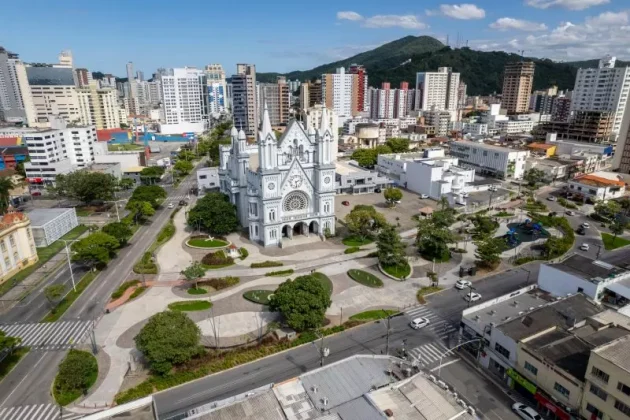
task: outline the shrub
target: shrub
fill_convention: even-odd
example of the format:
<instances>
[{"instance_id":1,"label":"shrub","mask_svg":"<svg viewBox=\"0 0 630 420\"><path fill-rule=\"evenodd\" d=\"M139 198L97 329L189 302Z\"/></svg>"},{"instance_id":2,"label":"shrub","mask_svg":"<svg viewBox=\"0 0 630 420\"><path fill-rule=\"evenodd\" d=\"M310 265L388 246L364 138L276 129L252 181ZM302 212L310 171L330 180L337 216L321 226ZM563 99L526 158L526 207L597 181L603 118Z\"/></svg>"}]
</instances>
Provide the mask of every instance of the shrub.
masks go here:
<instances>
[{"instance_id":1,"label":"shrub","mask_svg":"<svg viewBox=\"0 0 630 420\"><path fill-rule=\"evenodd\" d=\"M252 268L262 268L277 267L285 265L281 262L277 261L265 261L263 262L257 263L253 263L249 266Z\"/></svg>"},{"instance_id":2,"label":"shrub","mask_svg":"<svg viewBox=\"0 0 630 420\"><path fill-rule=\"evenodd\" d=\"M156 264L152 260L152 254L149 252L145 252L142 258L134 267L133 272L140 274L157 274L158 268Z\"/></svg>"},{"instance_id":3,"label":"shrub","mask_svg":"<svg viewBox=\"0 0 630 420\"><path fill-rule=\"evenodd\" d=\"M379 252L375 251L370 253L365 257L372 258L376 258L378 257L378 253Z\"/></svg>"},{"instance_id":4,"label":"shrub","mask_svg":"<svg viewBox=\"0 0 630 420\"><path fill-rule=\"evenodd\" d=\"M292 269L289 269L285 270L273 271L265 273L265 276L284 276L289 275L294 273L294 270Z\"/></svg>"},{"instance_id":5,"label":"shrub","mask_svg":"<svg viewBox=\"0 0 630 420\"><path fill-rule=\"evenodd\" d=\"M203 285L211 287L216 290L221 290L235 285L239 283L240 279L239 277L227 276L226 277L206 279L198 281L198 285Z\"/></svg>"},{"instance_id":6,"label":"shrub","mask_svg":"<svg viewBox=\"0 0 630 420\"><path fill-rule=\"evenodd\" d=\"M219 266L230 265L234 263L233 258L225 255L224 251L218 251L213 253L209 253L202 258L202 264L209 266Z\"/></svg>"},{"instance_id":7,"label":"shrub","mask_svg":"<svg viewBox=\"0 0 630 420\"><path fill-rule=\"evenodd\" d=\"M143 293L148 288L141 286L137 288L136 288L132 294L131 293L129 301L134 299Z\"/></svg>"},{"instance_id":8,"label":"shrub","mask_svg":"<svg viewBox=\"0 0 630 420\"><path fill-rule=\"evenodd\" d=\"M92 354L88 352L71 349L68 354L59 366L59 371L54 381L53 392L56 400L60 405L64 406L75 400L83 394L86 394L88 389L93 385L96 380L98 373L98 365L96 359Z\"/></svg>"},{"instance_id":9,"label":"shrub","mask_svg":"<svg viewBox=\"0 0 630 420\"><path fill-rule=\"evenodd\" d=\"M242 260L246 259L249 255L248 250L246 248L242 247L239 249L241 256L241 260Z\"/></svg>"},{"instance_id":10,"label":"shrub","mask_svg":"<svg viewBox=\"0 0 630 420\"><path fill-rule=\"evenodd\" d=\"M115 300L121 297L127 289L140 283L140 281L138 280L134 280L130 281L127 281L120 285L114 293L112 293L111 298Z\"/></svg>"},{"instance_id":11,"label":"shrub","mask_svg":"<svg viewBox=\"0 0 630 420\"><path fill-rule=\"evenodd\" d=\"M351 247L347 248L344 252L346 254L351 254L360 251L361 249L362 248L358 247L354 246L356 247Z\"/></svg>"}]
</instances>

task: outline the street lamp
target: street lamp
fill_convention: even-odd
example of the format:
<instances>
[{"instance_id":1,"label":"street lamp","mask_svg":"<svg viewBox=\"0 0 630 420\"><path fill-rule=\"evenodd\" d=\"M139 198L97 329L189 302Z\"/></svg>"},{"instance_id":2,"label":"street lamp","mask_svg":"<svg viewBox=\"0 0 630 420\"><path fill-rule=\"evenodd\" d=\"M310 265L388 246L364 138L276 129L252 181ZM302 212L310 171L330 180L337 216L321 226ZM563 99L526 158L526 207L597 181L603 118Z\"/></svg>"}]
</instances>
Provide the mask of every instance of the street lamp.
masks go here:
<instances>
[{"instance_id":1,"label":"street lamp","mask_svg":"<svg viewBox=\"0 0 630 420\"><path fill-rule=\"evenodd\" d=\"M118 222L120 222L120 217L119 215L118 204L116 203L121 202L125 202L128 200L126 199L122 199L124 200L106 201L104 202L109 203L113 203L115 204L117 219Z\"/></svg>"},{"instance_id":2,"label":"street lamp","mask_svg":"<svg viewBox=\"0 0 630 420\"><path fill-rule=\"evenodd\" d=\"M68 265L70 272L71 279L73 287L73 289L76 293L76 286L73 272L71 264L70 254L70 250L68 248L68 242L76 242L80 240L69 240L59 239L64 242L67 258Z\"/></svg>"},{"instance_id":3,"label":"street lamp","mask_svg":"<svg viewBox=\"0 0 630 420\"><path fill-rule=\"evenodd\" d=\"M440 361L438 369L438 376L441 376L440 375L442 364L443 357L450 352L462 346L470 343L479 341L483 339L483 337L479 338L476 338L457 345L449 349L448 349L440 354Z\"/></svg>"},{"instance_id":4,"label":"street lamp","mask_svg":"<svg viewBox=\"0 0 630 420\"><path fill-rule=\"evenodd\" d=\"M316 331L315 333L318 337L320 340L320 347L317 349L317 344L314 342L312 343L316 348L320 356L320 367L323 367L324 363L324 358L329 356L330 352L330 349L324 347L324 335L320 333L322 332Z\"/></svg>"}]
</instances>

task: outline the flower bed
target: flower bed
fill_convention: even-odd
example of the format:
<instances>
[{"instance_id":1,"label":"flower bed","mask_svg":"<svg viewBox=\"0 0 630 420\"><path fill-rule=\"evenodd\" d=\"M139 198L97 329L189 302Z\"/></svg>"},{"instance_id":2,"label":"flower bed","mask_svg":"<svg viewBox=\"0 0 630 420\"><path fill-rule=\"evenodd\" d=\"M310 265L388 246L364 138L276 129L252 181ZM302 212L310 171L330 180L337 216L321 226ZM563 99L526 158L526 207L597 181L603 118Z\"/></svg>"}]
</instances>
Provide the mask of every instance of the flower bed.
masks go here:
<instances>
[{"instance_id":1,"label":"flower bed","mask_svg":"<svg viewBox=\"0 0 630 420\"><path fill-rule=\"evenodd\" d=\"M262 268L277 267L285 265L281 262L277 261L265 261L263 262L257 263L253 263L249 266L252 268Z\"/></svg>"},{"instance_id":2,"label":"flower bed","mask_svg":"<svg viewBox=\"0 0 630 420\"><path fill-rule=\"evenodd\" d=\"M187 301L183 301L170 303L168 306L169 309L175 311L182 311L186 312L193 311L200 311L210 309L212 306L212 302L205 300L191 300Z\"/></svg>"},{"instance_id":3,"label":"flower bed","mask_svg":"<svg viewBox=\"0 0 630 420\"><path fill-rule=\"evenodd\" d=\"M251 302L258 304L264 305L268 305L271 297L273 296L274 291L266 290L251 290L243 293L243 298Z\"/></svg>"},{"instance_id":4,"label":"flower bed","mask_svg":"<svg viewBox=\"0 0 630 420\"><path fill-rule=\"evenodd\" d=\"M234 260L230 257L225 255L224 251L219 251L208 254L202 258L201 262L204 268L211 269L221 268L229 266L234 264Z\"/></svg>"}]
</instances>

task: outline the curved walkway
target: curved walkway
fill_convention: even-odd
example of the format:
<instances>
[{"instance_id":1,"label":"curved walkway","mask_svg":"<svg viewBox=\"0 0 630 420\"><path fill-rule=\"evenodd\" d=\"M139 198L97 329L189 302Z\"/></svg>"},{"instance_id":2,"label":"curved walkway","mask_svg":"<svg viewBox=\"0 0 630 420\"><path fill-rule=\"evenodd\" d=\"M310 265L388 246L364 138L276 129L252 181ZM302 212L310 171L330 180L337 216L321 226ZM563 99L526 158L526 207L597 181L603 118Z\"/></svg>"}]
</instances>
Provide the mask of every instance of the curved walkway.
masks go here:
<instances>
[{"instance_id":1,"label":"curved walkway","mask_svg":"<svg viewBox=\"0 0 630 420\"><path fill-rule=\"evenodd\" d=\"M181 277L180 272L191 264L193 260L192 256L188 253L183 251L184 244L190 235L186 222L186 217L185 208L180 209L172 220L175 227L175 233L173 237L159 248L156 256L159 268L159 273L157 277L159 281L177 280Z\"/></svg>"}]
</instances>

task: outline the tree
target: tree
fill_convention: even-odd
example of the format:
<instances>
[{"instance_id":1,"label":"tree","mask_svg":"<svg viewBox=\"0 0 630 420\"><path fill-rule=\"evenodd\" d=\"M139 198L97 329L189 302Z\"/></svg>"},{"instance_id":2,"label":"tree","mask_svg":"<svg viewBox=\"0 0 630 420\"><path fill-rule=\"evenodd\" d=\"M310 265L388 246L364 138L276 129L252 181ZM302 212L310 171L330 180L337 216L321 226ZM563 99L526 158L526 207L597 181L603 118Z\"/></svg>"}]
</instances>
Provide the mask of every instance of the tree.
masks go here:
<instances>
[{"instance_id":1,"label":"tree","mask_svg":"<svg viewBox=\"0 0 630 420\"><path fill-rule=\"evenodd\" d=\"M371 239L381 228L387 224L385 217L371 206L355 206L351 212L344 218L348 229L351 235L356 237L361 240Z\"/></svg>"},{"instance_id":2,"label":"tree","mask_svg":"<svg viewBox=\"0 0 630 420\"><path fill-rule=\"evenodd\" d=\"M44 290L44 295L51 305L62 298L65 292L65 285L61 284L55 284L47 286Z\"/></svg>"},{"instance_id":3,"label":"tree","mask_svg":"<svg viewBox=\"0 0 630 420\"><path fill-rule=\"evenodd\" d=\"M155 214L155 210L149 202L143 201L128 201L126 208L135 214L135 218L139 221L143 221Z\"/></svg>"},{"instance_id":4,"label":"tree","mask_svg":"<svg viewBox=\"0 0 630 420\"><path fill-rule=\"evenodd\" d=\"M494 233L498 228L499 224L490 218L490 217L478 214L470 218L475 227L473 236L476 238L484 238Z\"/></svg>"},{"instance_id":5,"label":"tree","mask_svg":"<svg viewBox=\"0 0 630 420\"><path fill-rule=\"evenodd\" d=\"M159 166L152 166L144 168L140 173L140 176L143 181L148 184L152 184L159 181L164 173L166 168Z\"/></svg>"},{"instance_id":6,"label":"tree","mask_svg":"<svg viewBox=\"0 0 630 420\"><path fill-rule=\"evenodd\" d=\"M7 336L5 332L1 330L0 331L0 352L6 351L10 351L16 346L20 344L21 340L19 337L15 337Z\"/></svg>"},{"instance_id":7,"label":"tree","mask_svg":"<svg viewBox=\"0 0 630 420\"><path fill-rule=\"evenodd\" d=\"M9 177L0 177L0 214L4 214L9 206L10 204L10 192L14 187L13 180Z\"/></svg>"},{"instance_id":8,"label":"tree","mask_svg":"<svg viewBox=\"0 0 630 420\"><path fill-rule=\"evenodd\" d=\"M627 217L629 210L630 212L630 198L629 200L626 196L619 201L619 203L621 207L624 211L624 215L626 215Z\"/></svg>"},{"instance_id":9,"label":"tree","mask_svg":"<svg viewBox=\"0 0 630 420\"><path fill-rule=\"evenodd\" d=\"M212 234L219 235L226 235L237 230L239 225L239 221L237 215L235 206L229 202L229 198L224 194L217 192L211 192L202 197L190 211L188 217L188 224L193 228L199 227Z\"/></svg>"},{"instance_id":10,"label":"tree","mask_svg":"<svg viewBox=\"0 0 630 420\"><path fill-rule=\"evenodd\" d=\"M405 251L406 247L401 238L393 226L388 224L383 227L380 232L377 239L377 250L379 262L382 266L402 266L407 263Z\"/></svg>"},{"instance_id":11,"label":"tree","mask_svg":"<svg viewBox=\"0 0 630 420\"><path fill-rule=\"evenodd\" d=\"M66 174L56 175L55 190L59 195L76 199L84 203L89 203L93 201L98 201L111 200L117 185L117 181L115 177L110 174L95 172L89 172L85 170L80 170Z\"/></svg>"},{"instance_id":12,"label":"tree","mask_svg":"<svg viewBox=\"0 0 630 420\"><path fill-rule=\"evenodd\" d=\"M420 254L430 260L447 261L450 257L450 252L447 244L453 243L455 239L453 235L448 228L436 224L433 219L421 219L418 224L418 229L416 239L416 245Z\"/></svg>"},{"instance_id":13,"label":"tree","mask_svg":"<svg viewBox=\"0 0 630 420\"><path fill-rule=\"evenodd\" d=\"M409 139L401 138L391 138L386 141L385 145L390 148L392 153L400 153L409 151L409 146L410 142Z\"/></svg>"},{"instance_id":14,"label":"tree","mask_svg":"<svg viewBox=\"0 0 630 420\"><path fill-rule=\"evenodd\" d=\"M102 231L107 234L115 238L119 243L119 247L126 245L129 238L133 235L132 231L126 223L120 222L112 222L103 226Z\"/></svg>"},{"instance_id":15,"label":"tree","mask_svg":"<svg viewBox=\"0 0 630 420\"><path fill-rule=\"evenodd\" d=\"M609 226L609 228L613 234L613 239L612 244L614 245L617 236L624 233L624 226L622 222L621 224L621 220L615 219Z\"/></svg>"},{"instance_id":16,"label":"tree","mask_svg":"<svg viewBox=\"0 0 630 420\"><path fill-rule=\"evenodd\" d=\"M280 312L284 317L289 326L297 331L301 331L321 326L324 320L324 316L327 309L331 304L331 300L327 290L318 279L310 275L296 277L296 280L288 280L280 285L274 293L269 305L271 310Z\"/></svg>"},{"instance_id":17,"label":"tree","mask_svg":"<svg viewBox=\"0 0 630 420\"><path fill-rule=\"evenodd\" d=\"M185 175L190 173L193 170L194 166L190 161L184 160L179 160L174 164L174 169L180 173Z\"/></svg>"},{"instance_id":18,"label":"tree","mask_svg":"<svg viewBox=\"0 0 630 420\"><path fill-rule=\"evenodd\" d=\"M375 147L374 150L377 156L381 154L388 154L392 153L392 150L386 145L379 145Z\"/></svg>"},{"instance_id":19,"label":"tree","mask_svg":"<svg viewBox=\"0 0 630 420\"><path fill-rule=\"evenodd\" d=\"M487 268L494 269L501 261L500 255L503 250L499 245L498 240L488 235L483 237L474 243L477 247L477 248L475 253L478 265Z\"/></svg>"},{"instance_id":20,"label":"tree","mask_svg":"<svg viewBox=\"0 0 630 420\"><path fill-rule=\"evenodd\" d=\"M133 192L130 198L129 202L138 201L144 201L150 203L153 208L158 208L161 201L167 197L166 189L156 185L143 185L137 187Z\"/></svg>"},{"instance_id":21,"label":"tree","mask_svg":"<svg viewBox=\"0 0 630 420\"><path fill-rule=\"evenodd\" d=\"M72 249L74 253L71 259L91 268L98 266L105 266L115 254L115 250L119 247L119 243L116 238L103 232L94 232L88 236L72 244Z\"/></svg>"},{"instance_id":22,"label":"tree","mask_svg":"<svg viewBox=\"0 0 630 420\"><path fill-rule=\"evenodd\" d=\"M196 158L195 153L189 150L183 150L178 153L178 162L182 160L187 161L191 161L195 159Z\"/></svg>"},{"instance_id":23,"label":"tree","mask_svg":"<svg viewBox=\"0 0 630 420\"><path fill-rule=\"evenodd\" d=\"M65 392L80 391L85 394L92 383L92 378L98 371L98 365L95 357L88 352L71 349L67 355L59 366L59 371L54 383L55 388L62 393Z\"/></svg>"},{"instance_id":24,"label":"tree","mask_svg":"<svg viewBox=\"0 0 630 420\"><path fill-rule=\"evenodd\" d=\"M133 179L129 178L121 178L118 183L118 187L121 189L127 190L132 188L135 186L135 182Z\"/></svg>"},{"instance_id":25,"label":"tree","mask_svg":"<svg viewBox=\"0 0 630 420\"><path fill-rule=\"evenodd\" d=\"M181 270L181 274L185 277L187 281L195 283L195 289L198 289L197 281L205 275L205 270L199 262L195 261L192 264L182 271Z\"/></svg>"},{"instance_id":26,"label":"tree","mask_svg":"<svg viewBox=\"0 0 630 420\"><path fill-rule=\"evenodd\" d=\"M450 205L448 199L445 197L447 196L442 195L439 200L438 203L442 211L446 210L446 209L450 208Z\"/></svg>"},{"instance_id":27,"label":"tree","mask_svg":"<svg viewBox=\"0 0 630 420\"><path fill-rule=\"evenodd\" d=\"M397 188L393 187L389 187L384 190L383 194L385 199L390 207L394 207L396 203L396 202L401 200L403 195L401 190Z\"/></svg>"},{"instance_id":28,"label":"tree","mask_svg":"<svg viewBox=\"0 0 630 420\"><path fill-rule=\"evenodd\" d=\"M544 181L546 177L545 172L541 170L534 168L533 168L526 171L525 172L523 176L523 179L527 181L529 186L534 187L535 185Z\"/></svg>"},{"instance_id":29,"label":"tree","mask_svg":"<svg viewBox=\"0 0 630 420\"><path fill-rule=\"evenodd\" d=\"M372 168L376 165L377 161L377 155L375 149L358 149L353 152L351 159L355 160L359 165L359 166L367 168Z\"/></svg>"},{"instance_id":30,"label":"tree","mask_svg":"<svg viewBox=\"0 0 630 420\"><path fill-rule=\"evenodd\" d=\"M598 202L594 207L595 213L604 218L609 219L614 219L617 214L621 212L621 206L618 202L611 200L605 202L603 201Z\"/></svg>"},{"instance_id":31,"label":"tree","mask_svg":"<svg viewBox=\"0 0 630 420\"><path fill-rule=\"evenodd\" d=\"M137 349L143 353L152 371L161 375L169 373L173 366L184 363L203 352L200 343L201 333L198 326L184 313L179 311L164 311L152 316L136 337L135 341Z\"/></svg>"},{"instance_id":32,"label":"tree","mask_svg":"<svg viewBox=\"0 0 630 420\"><path fill-rule=\"evenodd\" d=\"M17 163L15 169L16 173L25 178L26 176L24 165L25 161L22 161Z\"/></svg>"}]
</instances>

